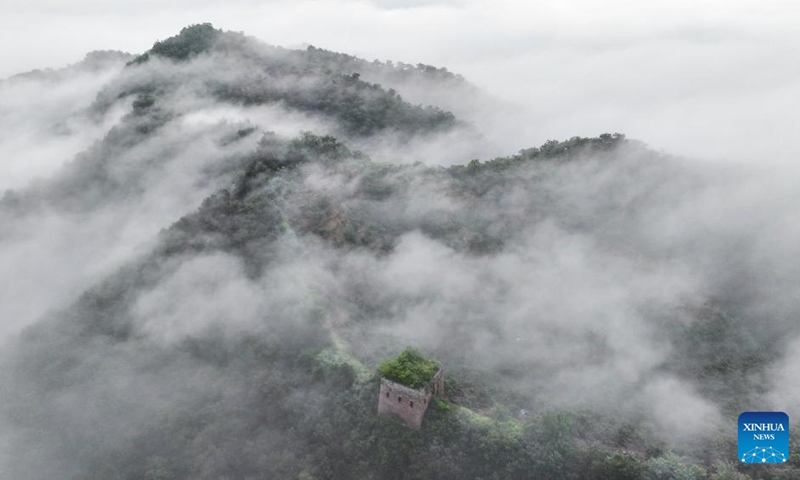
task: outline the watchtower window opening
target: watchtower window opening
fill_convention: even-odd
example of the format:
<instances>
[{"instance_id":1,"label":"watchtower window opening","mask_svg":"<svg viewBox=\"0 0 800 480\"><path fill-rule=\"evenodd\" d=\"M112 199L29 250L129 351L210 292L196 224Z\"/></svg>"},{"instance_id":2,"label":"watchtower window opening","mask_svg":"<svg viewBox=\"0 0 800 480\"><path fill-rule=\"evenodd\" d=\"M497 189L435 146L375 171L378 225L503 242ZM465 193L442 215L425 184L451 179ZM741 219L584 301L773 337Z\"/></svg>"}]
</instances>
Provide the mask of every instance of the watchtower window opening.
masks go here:
<instances>
[{"instance_id":1,"label":"watchtower window opening","mask_svg":"<svg viewBox=\"0 0 800 480\"><path fill-rule=\"evenodd\" d=\"M402 401L402 397L398 396L398 403L401 403Z\"/></svg>"},{"instance_id":2,"label":"watchtower window opening","mask_svg":"<svg viewBox=\"0 0 800 480\"><path fill-rule=\"evenodd\" d=\"M415 407L414 406L414 402L412 401L409 402L411 408Z\"/></svg>"},{"instance_id":3,"label":"watchtower window opening","mask_svg":"<svg viewBox=\"0 0 800 480\"><path fill-rule=\"evenodd\" d=\"M387 399L390 395L390 394L387 390L386 395Z\"/></svg>"}]
</instances>

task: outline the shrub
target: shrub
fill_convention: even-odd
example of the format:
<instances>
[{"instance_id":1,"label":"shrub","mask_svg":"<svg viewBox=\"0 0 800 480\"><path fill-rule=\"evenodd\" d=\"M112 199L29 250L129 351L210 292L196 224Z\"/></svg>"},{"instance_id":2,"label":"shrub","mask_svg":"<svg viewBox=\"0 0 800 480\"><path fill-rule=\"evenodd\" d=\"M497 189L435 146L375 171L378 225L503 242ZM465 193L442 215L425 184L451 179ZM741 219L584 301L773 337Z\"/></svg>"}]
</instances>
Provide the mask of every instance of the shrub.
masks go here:
<instances>
[{"instance_id":1,"label":"shrub","mask_svg":"<svg viewBox=\"0 0 800 480\"><path fill-rule=\"evenodd\" d=\"M384 362L378 367L378 371L381 376L390 380L415 389L421 388L429 383L440 368L440 364L434 360L426 359L417 348L408 347L397 357L391 360Z\"/></svg>"}]
</instances>

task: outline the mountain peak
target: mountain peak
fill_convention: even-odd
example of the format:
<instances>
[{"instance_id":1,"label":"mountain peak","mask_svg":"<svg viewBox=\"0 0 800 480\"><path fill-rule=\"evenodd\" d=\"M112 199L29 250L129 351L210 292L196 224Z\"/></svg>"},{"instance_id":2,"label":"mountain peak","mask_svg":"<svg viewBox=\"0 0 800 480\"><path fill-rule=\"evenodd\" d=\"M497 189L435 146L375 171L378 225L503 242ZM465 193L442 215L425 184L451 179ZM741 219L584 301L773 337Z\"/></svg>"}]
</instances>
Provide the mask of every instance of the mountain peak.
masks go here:
<instances>
[{"instance_id":1,"label":"mountain peak","mask_svg":"<svg viewBox=\"0 0 800 480\"><path fill-rule=\"evenodd\" d=\"M150 50L132 61L131 63L138 64L148 61L150 56L153 55L180 61L185 60L204 52L210 50L223 31L215 28L211 23L202 23L188 26L183 28L179 34L162 41L157 41Z\"/></svg>"}]
</instances>

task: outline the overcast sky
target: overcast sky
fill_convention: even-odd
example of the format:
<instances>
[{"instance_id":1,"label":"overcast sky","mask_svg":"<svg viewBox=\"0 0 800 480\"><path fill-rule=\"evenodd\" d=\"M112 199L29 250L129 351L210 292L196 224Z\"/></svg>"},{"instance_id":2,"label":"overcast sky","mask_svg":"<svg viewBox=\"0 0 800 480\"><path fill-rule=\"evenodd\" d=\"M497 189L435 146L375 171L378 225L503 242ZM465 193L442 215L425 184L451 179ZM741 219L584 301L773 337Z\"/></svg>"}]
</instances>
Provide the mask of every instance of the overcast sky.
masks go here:
<instances>
[{"instance_id":1,"label":"overcast sky","mask_svg":"<svg viewBox=\"0 0 800 480\"><path fill-rule=\"evenodd\" d=\"M210 22L221 29L241 31L275 45L290 46L314 45L367 58L443 65L519 108L505 154L550 139L618 131L670 152L700 157L750 161L793 161L800 120L800 3L776 0L653 0L492 0L372 0L283 1L279 0L71 0L0 0L0 77L36 68L57 67L79 60L87 51L110 48L139 53L191 23Z\"/></svg>"}]
</instances>

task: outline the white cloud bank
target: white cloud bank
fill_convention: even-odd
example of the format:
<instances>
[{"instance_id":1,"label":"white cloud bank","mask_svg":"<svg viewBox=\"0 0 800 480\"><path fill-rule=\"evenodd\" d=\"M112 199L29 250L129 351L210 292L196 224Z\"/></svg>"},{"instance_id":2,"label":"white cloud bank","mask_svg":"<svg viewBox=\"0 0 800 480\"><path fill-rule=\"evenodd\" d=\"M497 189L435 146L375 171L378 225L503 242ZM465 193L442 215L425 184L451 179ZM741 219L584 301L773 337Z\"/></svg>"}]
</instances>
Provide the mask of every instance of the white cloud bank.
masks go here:
<instances>
[{"instance_id":1,"label":"white cloud bank","mask_svg":"<svg viewBox=\"0 0 800 480\"><path fill-rule=\"evenodd\" d=\"M275 45L298 46L307 43L364 57L436 64L460 73L510 104L509 109L493 118L472 118L498 145L498 156L550 139L619 131L674 153L742 161L793 160L800 102L800 64L792 61L800 44L800 6L784 1L590 1L450 0L372 1L356 0L191 2L181 0L135 2L83 0L66 4L52 0L33 0L23 4L7 2L0 6L0 41L7 46L0 55L0 77L38 67L55 67L79 60L86 51L111 48L139 52L190 23L212 22L219 28L242 31Z\"/></svg>"}]
</instances>

